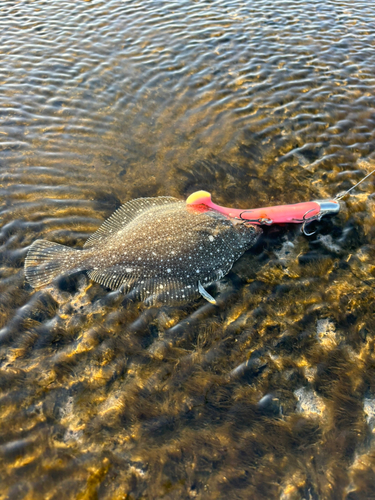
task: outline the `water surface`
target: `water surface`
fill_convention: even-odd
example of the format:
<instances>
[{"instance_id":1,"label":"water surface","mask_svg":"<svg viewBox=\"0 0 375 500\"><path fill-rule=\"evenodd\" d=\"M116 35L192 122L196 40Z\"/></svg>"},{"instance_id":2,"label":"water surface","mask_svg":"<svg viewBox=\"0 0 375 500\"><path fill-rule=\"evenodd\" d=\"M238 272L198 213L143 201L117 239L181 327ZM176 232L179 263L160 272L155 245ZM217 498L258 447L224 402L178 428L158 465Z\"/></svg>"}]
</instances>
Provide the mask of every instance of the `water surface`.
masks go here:
<instances>
[{"instance_id":1,"label":"water surface","mask_svg":"<svg viewBox=\"0 0 375 500\"><path fill-rule=\"evenodd\" d=\"M169 195L184 199L196 189L210 190L216 203L245 208L326 198L350 187L375 166L375 11L366 1L136 1L4 1L0 4L0 221L0 425L1 499L222 499L368 499L373 492L375 404L374 311L373 179L360 186L344 203L339 216L317 224L318 233L308 239L292 227L269 228L259 244L240 259L228 276L209 291L218 299L218 308L201 300L177 307L148 308L101 287L80 274L35 292L24 280L23 264L29 244L41 237L78 248L119 205L135 197Z\"/></svg>"}]
</instances>

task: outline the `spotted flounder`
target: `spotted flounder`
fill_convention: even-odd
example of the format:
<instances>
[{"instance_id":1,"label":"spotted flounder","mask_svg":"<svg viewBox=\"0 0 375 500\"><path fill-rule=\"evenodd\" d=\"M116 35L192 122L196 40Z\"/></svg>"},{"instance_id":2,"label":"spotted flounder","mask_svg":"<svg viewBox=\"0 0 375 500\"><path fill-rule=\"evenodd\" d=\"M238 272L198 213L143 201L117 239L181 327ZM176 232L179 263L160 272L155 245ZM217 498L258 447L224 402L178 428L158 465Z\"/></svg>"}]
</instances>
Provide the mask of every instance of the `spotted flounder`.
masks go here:
<instances>
[{"instance_id":1,"label":"spotted flounder","mask_svg":"<svg viewBox=\"0 0 375 500\"><path fill-rule=\"evenodd\" d=\"M193 206L172 197L159 197L135 199L124 204L89 238L82 249L73 249L45 240L36 240L29 249L25 263L26 278L34 288L45 286L58 276L86 270L91 279L113 290L120 289L134 298L144 300L149 304L182 302L195 298L200 294L209 301L215 303L204 287L220 279L229 272L233 264L258 238L261 232L259 227L230 218L203 205Z\"/></svg>"}]
</instances>

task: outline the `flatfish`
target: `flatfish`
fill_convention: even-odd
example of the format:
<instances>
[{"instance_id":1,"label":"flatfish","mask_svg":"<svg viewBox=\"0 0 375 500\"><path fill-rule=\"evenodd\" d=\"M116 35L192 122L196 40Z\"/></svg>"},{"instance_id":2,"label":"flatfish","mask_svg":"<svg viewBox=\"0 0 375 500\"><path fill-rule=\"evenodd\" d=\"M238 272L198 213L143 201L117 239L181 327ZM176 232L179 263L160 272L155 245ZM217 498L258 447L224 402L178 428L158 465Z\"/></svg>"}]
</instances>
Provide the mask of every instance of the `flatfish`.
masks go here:
<instances>
[{"instance_id":1,"label":"flatfish","mask_svg":"<svg viewBox=\"0 0 375 500\"><path fill-rule=\"evenodd\" d=\"M45 240L36 240L29 249L25 263L25 274L28 281L34 288L43 287L59 276L86 270L91 279L113 290L120 290L136 299L143 300L149 304L164 303L169 304L191 300L201 295L214 304L216 300L205 290L205 286L220 279L227 274L236 260L250 247L255 243L261 232L260 228L243 221L238 221L202 205L187 205L185 201L181 201L172 197L156 197L135 199L124 204L88 239L82 249L74 249Z\"/></svg>"}]
</instances>

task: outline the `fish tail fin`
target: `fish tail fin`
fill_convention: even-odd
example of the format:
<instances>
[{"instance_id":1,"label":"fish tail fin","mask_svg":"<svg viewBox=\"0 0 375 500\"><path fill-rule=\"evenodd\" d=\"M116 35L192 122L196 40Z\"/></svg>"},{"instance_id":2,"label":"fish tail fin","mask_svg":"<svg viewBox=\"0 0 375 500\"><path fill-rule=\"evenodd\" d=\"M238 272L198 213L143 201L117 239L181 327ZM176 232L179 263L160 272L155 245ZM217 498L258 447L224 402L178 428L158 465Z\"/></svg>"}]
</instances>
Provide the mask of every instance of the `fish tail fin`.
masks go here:
<instances>
[{"instance_id":1,"label":"fish tail fin","mask_svg":"<svg viewBox=\"0 0 375 500\"><path fill-rule=\"evenodd\" d=\"M80 250L69 248L63 245L40 239L35 241L31 246L28 252L25 262L25 277L33 288L38 288L48 284L61 274L71 273L77 271L77 264L79 264L80 259L73 256L79 257Z\"/></svg>"}]
</instances>

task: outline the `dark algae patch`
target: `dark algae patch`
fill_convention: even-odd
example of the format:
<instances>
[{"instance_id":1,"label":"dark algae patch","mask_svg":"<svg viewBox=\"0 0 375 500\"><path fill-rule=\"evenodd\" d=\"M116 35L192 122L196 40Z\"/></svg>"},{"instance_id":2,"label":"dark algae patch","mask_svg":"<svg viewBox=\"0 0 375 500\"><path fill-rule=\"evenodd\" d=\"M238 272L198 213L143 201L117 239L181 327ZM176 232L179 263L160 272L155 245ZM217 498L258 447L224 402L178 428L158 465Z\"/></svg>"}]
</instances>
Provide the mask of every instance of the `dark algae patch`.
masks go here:
<instances>
[{"instance_id":1,"label":"dark algae patch","mask_svg":"<svg viewBox=\"0 0 375 500\"><path fill-rule=\"evenodd\" d=\"M227 274L206 287L216 306L196 294L180 304L149 304L95 282L82 272L59 278L36 290L25 280L24 265L30 246L40 238L78 250L121 205L138 198L171 197L183 201L196 190L207 190L222 207L249 208L327 199L350 188L375 167L375 15L372 3L335 1L161 2L157 1L0 2L1 41L0 154L0 500L179 500L183 499L214 500L367 500L375 497L374 180L370 177L343 200L339 215L309 224L310 238L293 225L265 227L262 236L234 264Z\"/></svg>"}]
</instances>

